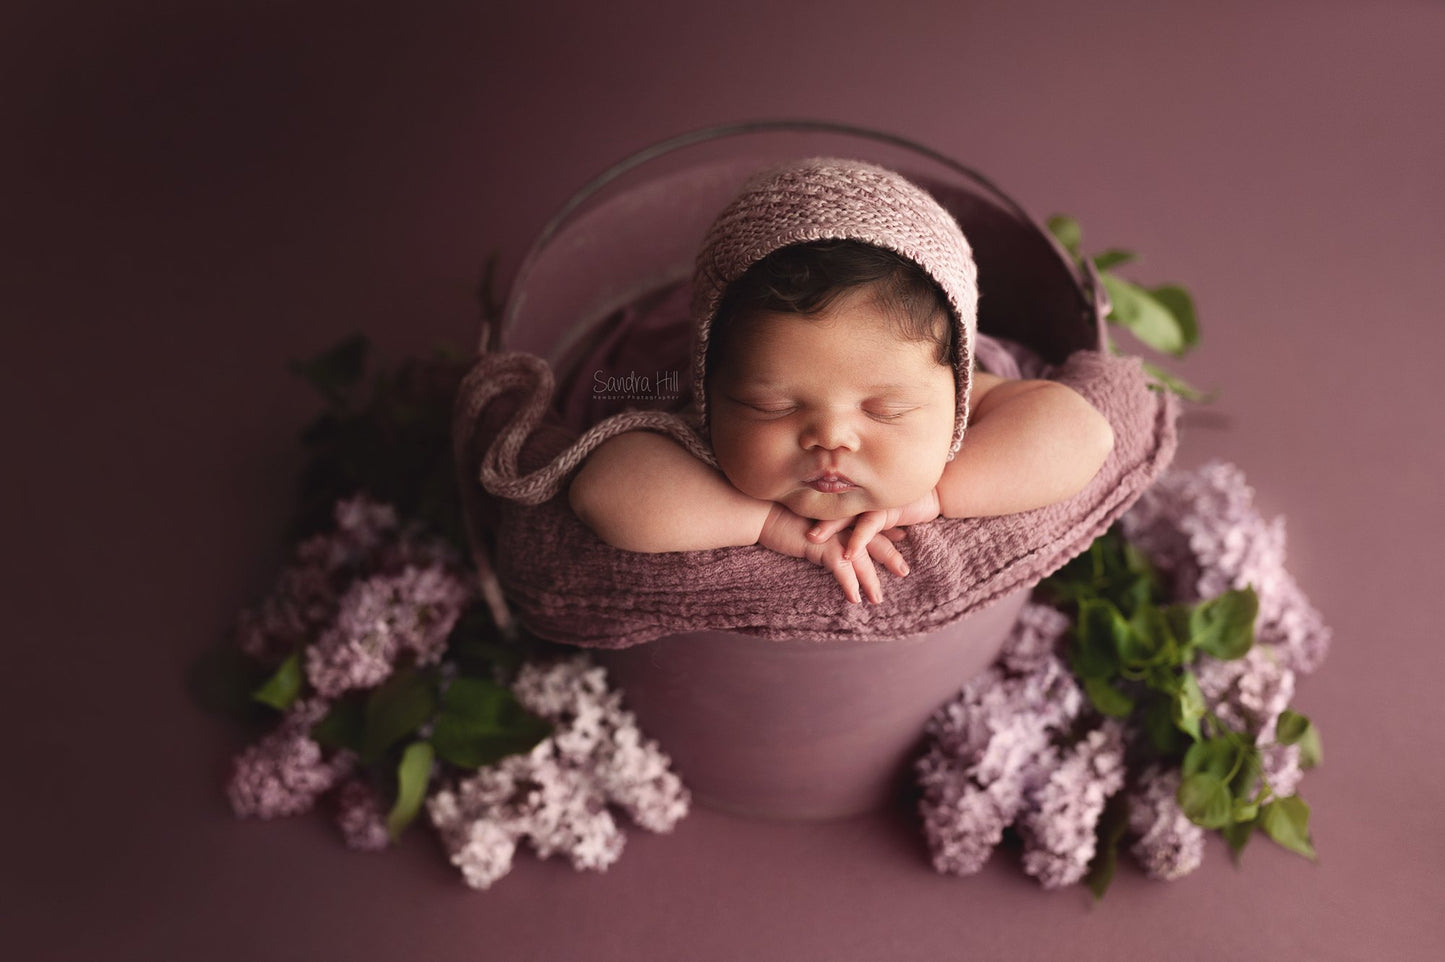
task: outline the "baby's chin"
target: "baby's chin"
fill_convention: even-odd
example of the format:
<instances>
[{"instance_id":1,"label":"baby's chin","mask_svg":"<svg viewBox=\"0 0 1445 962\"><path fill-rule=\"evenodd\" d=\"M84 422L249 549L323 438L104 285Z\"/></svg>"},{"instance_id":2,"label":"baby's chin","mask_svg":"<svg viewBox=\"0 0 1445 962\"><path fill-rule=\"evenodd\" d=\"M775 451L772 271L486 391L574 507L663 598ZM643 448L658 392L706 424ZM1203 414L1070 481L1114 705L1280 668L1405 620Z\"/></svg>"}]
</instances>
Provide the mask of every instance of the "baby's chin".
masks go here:
<instances>
[{"instance_id":1,"label":"baby's chin","mask_svg":"<svg viewBox=\"0 0 1445 962\"><path fill-rule=\"evenodd\" d=\"M864 512L885 508L865 489L856 489L840 493L824 493L803 487L780 499L782 503L796 514L818 521L826 521L848 519Z\"/></svg>"}]
</instances>

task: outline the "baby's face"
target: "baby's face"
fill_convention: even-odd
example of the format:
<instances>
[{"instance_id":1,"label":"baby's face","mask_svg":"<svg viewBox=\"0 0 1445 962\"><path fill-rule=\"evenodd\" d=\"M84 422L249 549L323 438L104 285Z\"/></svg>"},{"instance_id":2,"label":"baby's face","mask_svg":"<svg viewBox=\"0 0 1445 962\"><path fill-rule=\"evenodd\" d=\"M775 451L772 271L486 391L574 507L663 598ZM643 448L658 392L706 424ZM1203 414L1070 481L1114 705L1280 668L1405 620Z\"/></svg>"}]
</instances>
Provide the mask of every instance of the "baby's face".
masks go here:
<instances>
[{"instance_id":1,"label":"baby's face","mask_svg":"<svg viewBox=\"0 0 1445 962\"><path fill-rule=\"evenodd\" d=\"M780 502L801 516L819 520L843 519L870 510L901 507L929 493L941 478L953 434L957 391L952 368L938 362L934 343L901 338L865 288L841 297L827 312L814 316L767 313L743 322L709 381L711 440L721 468L735 487L754 498Z\"/></svg>"}]
</instances>

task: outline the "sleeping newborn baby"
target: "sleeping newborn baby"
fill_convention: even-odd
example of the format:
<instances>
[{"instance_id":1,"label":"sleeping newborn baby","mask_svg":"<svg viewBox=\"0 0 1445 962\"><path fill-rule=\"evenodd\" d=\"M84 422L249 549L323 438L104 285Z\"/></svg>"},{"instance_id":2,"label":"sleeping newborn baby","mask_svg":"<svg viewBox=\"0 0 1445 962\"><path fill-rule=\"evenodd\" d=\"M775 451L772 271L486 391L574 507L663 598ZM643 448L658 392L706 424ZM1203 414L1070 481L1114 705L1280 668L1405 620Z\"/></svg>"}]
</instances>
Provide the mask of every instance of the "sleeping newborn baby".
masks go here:
<instances>
[{"instance_id":1,"label":"sleeping newborn baby","mask_svg":"<svg viewBox=\"0 0 1445 962\"><path fill-rule=\"evenodd\" d=\"M851 160L812 160L775 169L751 181L712 225L698 258L694 282L694 392L696 416L717 460L716 470L665 435L642 430L611 437L592 453L569 487L573 510L600 538L619 548L641 552L681 551L756 544L827 567L852 603L882 599L878 564L902 578L909 570L896 546L906 527L939 518L983 517L1026 511L1070 498L1095 476L1113 447L1109 423L1075 391L1053 381L1003 379L975 369L977 274L969 247L952 216L923 191L891 171Z\"/></svg>"}]
</instances>

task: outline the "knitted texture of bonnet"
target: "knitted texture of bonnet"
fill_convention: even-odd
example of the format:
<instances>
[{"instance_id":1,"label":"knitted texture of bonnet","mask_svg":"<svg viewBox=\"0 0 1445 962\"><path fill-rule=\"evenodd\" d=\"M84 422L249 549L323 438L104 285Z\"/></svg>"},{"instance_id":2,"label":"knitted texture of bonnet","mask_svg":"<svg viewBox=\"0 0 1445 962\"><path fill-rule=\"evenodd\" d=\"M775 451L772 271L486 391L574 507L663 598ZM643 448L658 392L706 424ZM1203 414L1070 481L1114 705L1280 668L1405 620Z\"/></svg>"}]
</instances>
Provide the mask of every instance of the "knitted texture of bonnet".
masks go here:
<instances>
[{"instance_id":1,"label":"knitted texture of bonnet","mask_svg":"<svg viewBox=\"0 0 1445 962\"><path fill-rule=\"evenodd\" d=\"M705 434L708 422L705 385L707 352L711 328L726 289L762 258L784 247L812 241L854 240L890 250L917 264L936 282L945 295L958 329L954 356L957 408L949 458L959 450L967 419L977 313L977 272L970 248L954 218L926 192L892 171L865 162L831 158L816 158L771 169L751 178L709 229L696 261L692 306L696 336L692 357L694 396Z\"/></svg>"}]
</instances>

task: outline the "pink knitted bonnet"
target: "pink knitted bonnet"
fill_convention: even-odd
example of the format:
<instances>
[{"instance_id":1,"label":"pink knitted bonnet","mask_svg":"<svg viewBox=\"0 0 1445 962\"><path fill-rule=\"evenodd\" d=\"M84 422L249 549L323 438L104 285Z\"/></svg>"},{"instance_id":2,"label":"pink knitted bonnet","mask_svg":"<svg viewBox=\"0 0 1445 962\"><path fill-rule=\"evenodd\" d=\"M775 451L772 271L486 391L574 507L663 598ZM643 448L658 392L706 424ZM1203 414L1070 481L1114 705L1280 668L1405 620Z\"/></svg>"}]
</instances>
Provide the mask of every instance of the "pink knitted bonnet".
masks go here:
<instances>
[{"instance_id":1,"label":"pink knitted bonnet","mask_svg":"<svg viewBox=\"0 0 1445 962\"><path fill-rule=\"evenodd\" d=\"M697 259L693 285L693 388L704 432L708 429L705 382L709 332L726 288L763 257L787 245L822 240L856 240L890 250L919 265L941 288L959 327L954 360L958 404L949 458L958 451L967 421L977 309L977 272L970 248L954 218L927 193L892 171L865 162L830 158L816 158L769 169L751 178L710 227Z\"/></svg>"}]
</instances>

